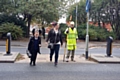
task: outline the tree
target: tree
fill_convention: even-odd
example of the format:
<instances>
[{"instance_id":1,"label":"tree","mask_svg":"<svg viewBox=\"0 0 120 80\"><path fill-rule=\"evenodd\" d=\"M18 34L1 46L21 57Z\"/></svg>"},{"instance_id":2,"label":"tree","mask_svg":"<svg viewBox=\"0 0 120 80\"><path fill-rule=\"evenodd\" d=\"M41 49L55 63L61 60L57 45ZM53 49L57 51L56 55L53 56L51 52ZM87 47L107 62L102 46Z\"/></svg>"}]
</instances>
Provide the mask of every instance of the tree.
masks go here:
<instances>
[{"instance_id":1,"label":"tree","mask_svg":"<svg viewBox=\"0 0 120 80\"><path fill-rule=\"evenodd\" d=\"M68 15L69 15L67 19L69 21L71 15L72 17L72 21L75 21L76 17L76 5L78 5L77 14L78 14L77 17L78 21L77 19L78 26L80 24L86 23L86 18L85 5L85 0L81 0L81 1L71 6L69 9Z\"/></svg>"},{"instance_id":2,"label":"tree","mask_svg":"<svg viewBox=\"0 0 120 80\"><path fill-rule=\"evenodd\" d=\"M21 2L20 1L19 6L18 10L20 10L18 12L22 14L23 16L24 14L24 20L26 20L28 24L27 35L29 35L29 30L31 22L31 21L33 18L37 18L38 17L41 21L45 21L49 23L54 20L58 17L58 10L55 8L57 8L56 3L57 5L57 1L55 2L54 2L50 0L36 0L32 1L34 0L30 0L24 1L25 0L20 0Z\"/></svg>"},{"instance_id":3,"label":"tree","mask_svg":"<svg viewBox=\"0 0 120 80\"><path fill-rule=\"evenodd\" d=\"M26 24L23 20L16 17L16 15L10 15L4 14L0 14L0 25L4 24L5 23L14 23L14 25L19 26L21 27L24 33L25 36L26 27Z\"/></svg>"},{"instance_id":4,"label":"tree","mask_svg":"<svg viewBox=\"0 0 120 80\"><path fill-rule=\"evenodd\" d=\"M120 0L100 0L102 1L98 0L95 0L95 1L92 6L91 13L91 17L93 21L98 22L99 26L101 26L100 23L101 21L103 24L102 28L103 26L104 28L104 24L107 23L111 24L112 29L115 34L116 34L118 40L119 38L120 40L120 22L119 24L120 18L120 12L119 14L120 10Z\"/></svg>"},{"instance_id":5,"label":"tree","mask_svg":"<svg viewBox=\"0 0 120 80\"><path fill-rule=\"evenodd\" d=\"M38 17L40 21L46 21L47 23L51 23L50 22L59 18L58 11L58 9L57 9L59 5L59 1L57 0L52 1L54 0L1 0L0 3L1 10L0 8L0 13L5 14L11 15L15 14L17 17L18 18L19 18L26 22L28 27L26 31L27 33L27 37L29 37L29 30L32 19L34 18L38 19ZM22 18L20 17L22 14Z\"/></svg>"},{"instance_id":6,"label":"tree","mask_svg":"<svg viewBox=\"0 0 120 80\"><path fill-rule=\"evenodd\" d=\"M110 24L114 33L116 34L118 40L119 38L120 40L120 22L119 24L120 18L120 0L94 0L94 2L92 2L90 12L90 18L94 23L98 23L98 26L101 28L105 28L105 23L106 23ZM81 1L77 4L78 6L78 17L77 15L78 21L78 25L84 23L86 23L86 15L85 8L86 0L79 0ZM72 14L72 20L75 21L75 15L76 17L75 11L76 13L75 9L76 10L75 8L76 4L74 4L74 5L70 7L69 11L69 15L68 19L69 21L69 18ZM102 21L102 26L101 24Z\"/></svg>"}]
</instances>

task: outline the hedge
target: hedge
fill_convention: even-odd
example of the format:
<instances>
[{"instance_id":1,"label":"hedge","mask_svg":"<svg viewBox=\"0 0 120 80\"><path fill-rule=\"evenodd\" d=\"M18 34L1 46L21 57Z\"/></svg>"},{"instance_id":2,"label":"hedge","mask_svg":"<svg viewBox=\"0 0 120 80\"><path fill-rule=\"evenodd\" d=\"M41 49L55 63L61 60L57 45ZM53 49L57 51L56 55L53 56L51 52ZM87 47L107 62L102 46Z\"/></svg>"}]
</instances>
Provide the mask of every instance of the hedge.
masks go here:
<instances>
[{"instance_id":1,"label":"hedge","mask_svg":"<svg viewBox=\"0 0 120 80\"><path fill-rule=\"evenodd\" d=\"M2 23L4 24L0 25L0 30L1 38L4 37L6 37L6 35L9 31L10 32L13 40L15 40L21 38L23 35L23 31L21 27L13 24L14 23Z\"/></svg>"}]
</instances>

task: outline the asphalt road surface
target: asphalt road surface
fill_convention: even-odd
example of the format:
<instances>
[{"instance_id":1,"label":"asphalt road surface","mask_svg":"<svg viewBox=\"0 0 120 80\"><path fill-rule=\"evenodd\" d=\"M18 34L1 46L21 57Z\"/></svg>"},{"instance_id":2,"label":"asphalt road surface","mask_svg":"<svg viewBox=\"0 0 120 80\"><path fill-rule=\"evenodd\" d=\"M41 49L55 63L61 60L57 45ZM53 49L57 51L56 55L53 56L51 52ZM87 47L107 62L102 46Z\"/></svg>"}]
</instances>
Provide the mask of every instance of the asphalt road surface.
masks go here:
<instances>
[{"instance_id":1,"label":"asphalt road surface","mask_svg":"<svg viewBox=\"0 0 120 80\"><path fill-rule=\"evenodd\" d=\"M53 64L54 63L37 63L37 65L35 66L30 66L26 63L1 63L0 66L0 80L120 80L120 64L100 64L94 63L96 64L92 64L88 63L90 64L74 63L60 63L59 62L58 67L54 67Z\"/></svg>"},{"instance_id":2,"label":"asphalt road surface","mask_svg":"<svg viewBox=\"0 0 120 80\"><path fill-rule=\"evenodd\" d=\"M89 54L106 54L106 48L104 47L101 47L97 48L89 48ZM18 52L22 54L25 54L26 52L27 47L26 49L26 47L22 47L12 46L11 48L11 52ZM112 54L116 56L120 56L120 48L113 48L112 50ZM42 47L41 49L41 53L44 54L49 54L49 49L45 47ZM85 53L85 49L79 49L81 48L77 49L75 53L78 54L84 54ZM5 52L6 51L6 47L4 46L0 46L0 52ZM64 52L64 48L61 48L60 50L60 54L63 54Z\"/></svg>"}]
</instances>

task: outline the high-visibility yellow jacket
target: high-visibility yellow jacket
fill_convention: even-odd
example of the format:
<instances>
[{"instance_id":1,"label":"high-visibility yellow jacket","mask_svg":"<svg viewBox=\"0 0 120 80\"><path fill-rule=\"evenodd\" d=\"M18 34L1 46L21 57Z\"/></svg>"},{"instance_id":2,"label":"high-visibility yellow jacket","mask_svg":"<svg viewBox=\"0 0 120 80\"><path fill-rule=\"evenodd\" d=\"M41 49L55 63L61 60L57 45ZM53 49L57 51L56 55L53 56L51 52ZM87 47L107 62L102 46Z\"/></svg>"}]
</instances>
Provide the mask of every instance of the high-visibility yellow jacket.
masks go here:
<instances>
[{"instance_id":1,"label":"high-visibility yellow jacket","mask_svg":"<svg viewBox=\"0 0 120 80\"><path fill-rule=\"evenodd\" d=\"M77 33L77 32L76 28L72 29L71 28L67 28L65 32L64 32L67 36L67 49L70 50L75 50L76 48L76 39L78 38ZM67 32L68 30L68 34Z\"/></svg>"}]
</instances>

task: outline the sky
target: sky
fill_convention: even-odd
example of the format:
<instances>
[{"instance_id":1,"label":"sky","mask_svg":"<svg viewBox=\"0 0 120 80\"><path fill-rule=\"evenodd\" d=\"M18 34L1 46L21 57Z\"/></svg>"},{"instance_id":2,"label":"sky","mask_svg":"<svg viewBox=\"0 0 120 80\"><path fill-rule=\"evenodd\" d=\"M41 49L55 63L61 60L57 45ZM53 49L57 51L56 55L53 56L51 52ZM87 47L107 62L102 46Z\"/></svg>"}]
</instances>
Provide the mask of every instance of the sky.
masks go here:
<instances>
[{"instance_id":1,"label":"sky","mask_svg":"<svg viewBox=\"0 0 120 80\"><path fill-rule=\"evenodd\" d=\"M64 15L59 19L58 23L66 23L66 17L67 19L66 14L62 14ZM81 0L74 0L75 2L79 2ZM69 6L69 3L68 4Z\"/></svg>"}]
</instances>

